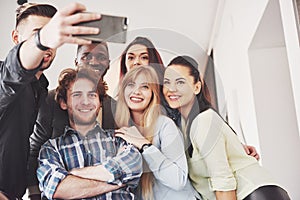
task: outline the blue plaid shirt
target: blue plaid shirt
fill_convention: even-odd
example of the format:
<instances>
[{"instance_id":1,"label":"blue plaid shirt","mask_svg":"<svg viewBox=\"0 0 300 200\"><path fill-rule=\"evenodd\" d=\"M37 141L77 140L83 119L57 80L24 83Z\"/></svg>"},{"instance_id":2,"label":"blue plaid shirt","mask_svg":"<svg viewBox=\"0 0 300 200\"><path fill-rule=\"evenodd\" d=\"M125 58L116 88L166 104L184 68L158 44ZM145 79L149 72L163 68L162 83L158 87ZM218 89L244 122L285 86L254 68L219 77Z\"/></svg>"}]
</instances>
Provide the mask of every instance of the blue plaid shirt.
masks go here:
<instances>
[{"instance_id":1,"label":"blue plaid shirt","mask_svg":"<svg viewBox=\"0 0 300 200\"><path fill-rule=\"evenodd\" d=\"M127 145L126 143L123 139L114 137L114 130L104 130L97 124L85 137L81 136L78 132L71 128L66 127L64 135L57 138L48 140L41 148L39 156L39 166L37 170L37 173L40 184L40 188L43 193L48 199L52 199L58 185L69 173L67 172L75 168L80 168L102 164L109 172L113 174L114 178L110 183L115 184L126 184L126 187L88 199L134 199L134 195L131 191L138 185L139 179L142 173L142 157L136 148L131 145ZM126 150L119 150L126 145L127 146Z\"/></svg>"}]
</instances>

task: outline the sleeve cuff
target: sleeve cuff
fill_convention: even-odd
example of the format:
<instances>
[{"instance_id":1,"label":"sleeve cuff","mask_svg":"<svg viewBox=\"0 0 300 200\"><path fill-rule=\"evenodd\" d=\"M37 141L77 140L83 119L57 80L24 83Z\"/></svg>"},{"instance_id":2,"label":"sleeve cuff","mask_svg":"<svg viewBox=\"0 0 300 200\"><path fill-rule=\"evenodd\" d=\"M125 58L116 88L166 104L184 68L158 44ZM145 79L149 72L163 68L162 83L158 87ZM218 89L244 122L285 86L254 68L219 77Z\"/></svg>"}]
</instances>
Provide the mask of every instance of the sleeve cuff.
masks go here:
<instances>
[{"instance_id":1,"label":"sleeve cuff","mask_svg":"<svg viewBox=\"0 0 300 200\"><path fill-rule=\"evenodd\" d=\"M115 184L120 185L122 184L121 180L123 179L123 174L121 169L116 161L112 159L111 159L103 166L110 172L111 176L111 179L106 182Z\"/></svg>"}]
</instances>

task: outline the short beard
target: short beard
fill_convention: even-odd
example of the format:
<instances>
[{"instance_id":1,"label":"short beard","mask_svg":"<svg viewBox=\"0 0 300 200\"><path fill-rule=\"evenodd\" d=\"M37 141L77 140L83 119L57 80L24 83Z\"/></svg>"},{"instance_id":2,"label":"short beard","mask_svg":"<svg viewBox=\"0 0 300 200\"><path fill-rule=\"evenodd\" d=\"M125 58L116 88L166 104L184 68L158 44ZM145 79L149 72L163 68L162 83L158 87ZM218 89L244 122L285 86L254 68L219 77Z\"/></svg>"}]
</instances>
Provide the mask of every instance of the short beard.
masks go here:
<instances>
[{"instance_id":1,"label":"short beard","mask_svg":"<svg viewBox=\"0 0 300 200\"><path fill-rule=\"evenodd\" d=\"M42 66L39 70L39 71L43 71L48 69L48 67L49 69L54 59L52 59L47 67L43 68ZM42 60L42 62L43 62L43 61Z\"/></svg>"},{"instance_id":2,"label":"short beard","mask_svg":"<svg viewBox=\"0 0 300 200\"><path fill-rule=\"evenodd\" d=\"M95 115L88 121L82 120L79 118L73 116L70 120L71 121L75 124L73 125L77 125L84 126L91 125L95 123L96 123L97 115Z\"/></svg>"}]
</instances>

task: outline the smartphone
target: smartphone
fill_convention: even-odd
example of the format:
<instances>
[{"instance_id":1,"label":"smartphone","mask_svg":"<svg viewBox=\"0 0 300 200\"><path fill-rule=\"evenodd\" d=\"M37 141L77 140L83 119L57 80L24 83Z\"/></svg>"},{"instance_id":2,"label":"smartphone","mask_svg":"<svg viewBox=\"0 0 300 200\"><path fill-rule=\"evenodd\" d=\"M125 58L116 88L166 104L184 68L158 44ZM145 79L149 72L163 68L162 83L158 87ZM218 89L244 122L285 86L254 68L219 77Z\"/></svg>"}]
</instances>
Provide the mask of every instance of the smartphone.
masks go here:
<instances>
[{"instance_id":1,"label":"smartphone","mask_svg":"<svg viewBox=\"0 0 300 200\"><path fill-rule=\"evenodd\" d=\"M98 20L91 21L79 23L80 24L76 24L76 26L82 26L95 27L100 28L100 30L99 34L80 35L76 35L76 37L78 37L94 41L102 41L118 43L126 43L126 42L128 23L127 17L117 16L108 15L104 14L101 14L101 18Z\"/></svg>"}]
</instances>

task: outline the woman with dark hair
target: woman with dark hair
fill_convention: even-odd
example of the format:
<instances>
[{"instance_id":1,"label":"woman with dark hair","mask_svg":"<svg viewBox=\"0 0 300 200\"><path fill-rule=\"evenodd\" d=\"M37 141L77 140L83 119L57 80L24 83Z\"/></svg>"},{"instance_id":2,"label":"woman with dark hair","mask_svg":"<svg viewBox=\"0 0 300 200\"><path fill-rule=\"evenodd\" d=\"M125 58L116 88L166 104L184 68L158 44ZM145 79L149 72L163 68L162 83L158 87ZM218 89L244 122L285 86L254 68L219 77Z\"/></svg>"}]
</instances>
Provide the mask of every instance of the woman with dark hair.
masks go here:
<instances>
[{"instance_id":1,"label":"woman with dark hair","mask_svg":"<svg viewBox=\"0 0 300 200\"><path fill-rule=\"evenodd\" d=\"M164 77L164 86L163 90L165 98L171 108L178 109L181 114L181 128L186 140L187 157L189 168L189 176L194 187L201 195L203 199L242 200L256 200L267 199L286 200L290 199L286 191L280 187L278 185L264 168L262 168L254 157L249 155L245 152L241 143L233 130L211 106L205 84L200 75L197 62L192 58L188 56L178 56L172 60L166 69Z\"/></svg>"},{"instance_id":2,"label":"woman with dark hair","mask_svg":"<svg viewBox=\"0 0 300 200\"><path fill-rule=\"evenodd\" d=\"M155 70L159 78L160 84L161 82L163 77L164 69L164 65L161 58L160 54L149 39L144 37L137 37L126 47L121 56L120 65L120 80L122 80L123 76L131 69L138 66L144 65L148 65L152 66Z\"/></svg>"},{"instance_id":3,"label":"woman with dark hair","mask_svg":"<svg viewBox=\"0 0 300 200\"><path fill-rule=\"evenodd\" d=\"M133 68L145 65L151 66L155 71L158 77L160 86L160 94L161 104L164 108L163 113L170 117L178 125L180 115L178 111L170 108L164 98L162 93L163 77L164 72L165 68L160 55L158 51L153 44L147 37L137 37L126 47L121 56L120 65L120 85L122 82L122 80L125 74Z\"/></svg>"}]
</instances>

